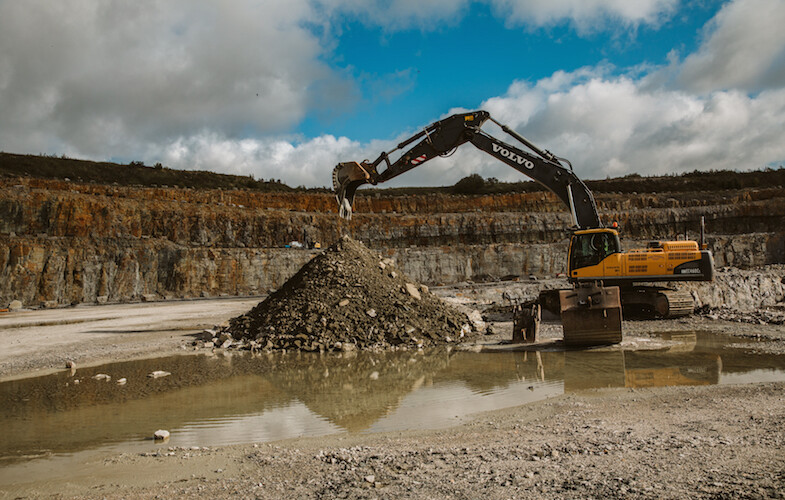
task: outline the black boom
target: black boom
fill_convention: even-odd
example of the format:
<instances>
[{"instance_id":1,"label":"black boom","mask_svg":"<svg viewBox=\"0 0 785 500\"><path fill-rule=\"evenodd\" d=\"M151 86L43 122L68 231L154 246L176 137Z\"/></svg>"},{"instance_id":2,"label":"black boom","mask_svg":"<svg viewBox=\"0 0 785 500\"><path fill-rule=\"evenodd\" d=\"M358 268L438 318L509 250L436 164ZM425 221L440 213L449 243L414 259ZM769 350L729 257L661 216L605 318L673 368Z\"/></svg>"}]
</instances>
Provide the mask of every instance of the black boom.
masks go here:
<instances>
[{"instance_id":1,"label":"black boom","mask_svg":"<svg viewBox=\"0 0 785 500\"><path fill-rule=\"evenodd\" d=\"M581 229L601 227L593 195L587 187L574 173L568 161L539 148L509 128L493 119L487 111L479 110L473 112L457 114L431 124L390 151L381 153L377 159L372 162L365 161L359 164L352 162L339 164L334 171L333 179L342 213L350 214L352 202L357 188L364 184L376 184L387 181L412 169L438 156L448 155L456 148L468 142L541 184L553 192L569 207L574 225ZM505 143L485 133L481 128L486 120L491 120L526 147L528 152ZM416 144L406 151L394 162L390 162L390 154L419 140ZM380 173L378 169L382 163L384 168Z\"/></svg>"}]
</instances>

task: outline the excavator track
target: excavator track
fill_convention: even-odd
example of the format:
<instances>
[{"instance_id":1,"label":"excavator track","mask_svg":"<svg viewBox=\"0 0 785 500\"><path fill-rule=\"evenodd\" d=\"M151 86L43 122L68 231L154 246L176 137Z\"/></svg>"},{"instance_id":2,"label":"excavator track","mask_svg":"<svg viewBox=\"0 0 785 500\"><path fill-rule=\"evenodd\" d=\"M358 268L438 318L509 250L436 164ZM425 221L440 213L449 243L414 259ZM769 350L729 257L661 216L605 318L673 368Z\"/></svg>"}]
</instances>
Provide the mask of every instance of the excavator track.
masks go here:
<instances>
[{"instance_id":1,"label":"excavator track","mask_svg":"<svg viewBox=\"0 0 785 500\"><path fill-rule=\"evenodd\" d=\"M691 315L694 311L694 303L692 295L689 292L676 290L661 290L660 293L667 303L667 311L662 316L666 318L671 318Z\"/></svg>"},{"instance_id":2,"label":"excavator track","mask_svg":"<svg viewBox=\"0 0 785 500\"><path fill-rule=\"evenodd\" d=\"M647 287L641 286L623 290L621 300L624 308L636 308L647 312L651 315L662 318L672 318L690 315L694 312L694 302L692 296L689 292L659 287Z\"/></svg>"}]
</instances>

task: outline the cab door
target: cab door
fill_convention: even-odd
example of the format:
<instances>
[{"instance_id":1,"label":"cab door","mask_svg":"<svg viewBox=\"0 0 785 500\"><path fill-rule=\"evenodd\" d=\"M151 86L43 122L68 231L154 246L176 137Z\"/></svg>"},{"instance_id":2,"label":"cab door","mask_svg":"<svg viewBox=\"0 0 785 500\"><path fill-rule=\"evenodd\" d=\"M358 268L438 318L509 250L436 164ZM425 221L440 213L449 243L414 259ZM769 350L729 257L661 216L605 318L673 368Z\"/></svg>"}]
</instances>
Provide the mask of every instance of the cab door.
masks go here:
<instances>
[{"instance_id":1,"label":"cab door","mask_svg":"<svg viewBox=\"0 0 785 500\"><path fill-rule=\"evenodd\" d=\"M570 249L570 278L578 280L601 279L608 277L616 277L622 275L622 262L617 235L607 230L593 230L585 233L576 233L571 240Z\"/></svg>"}]
</instances>

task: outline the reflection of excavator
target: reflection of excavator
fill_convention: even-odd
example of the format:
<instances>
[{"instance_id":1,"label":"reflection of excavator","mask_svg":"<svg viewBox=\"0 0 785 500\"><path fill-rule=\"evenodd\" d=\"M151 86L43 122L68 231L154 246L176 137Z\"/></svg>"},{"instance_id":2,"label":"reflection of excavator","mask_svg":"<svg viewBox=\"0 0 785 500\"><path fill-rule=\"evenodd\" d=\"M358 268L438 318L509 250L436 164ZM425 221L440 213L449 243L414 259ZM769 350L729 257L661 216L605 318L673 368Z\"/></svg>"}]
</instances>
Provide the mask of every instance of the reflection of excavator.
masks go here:
<instances>
[{"instance_id":1,"label":"reflection of excavator","mask_svg":"<svg viewBox=\"0 0 785 500\"><path fill-rule=\"evenodd\" d=\"M356 190L362 185L383 183L438 156L448 156L459 146L468 142L550 189L568 206L575 227L570 240L568 255L568 278L575 288L541 295L540 301L544 307L561 313L566 343L576 345L594 345L621 341L621 302L633 304L666 317L692 313L692 297L688 294L662 288L638 286L642 282L711 280L713 276L713 260L710 251L700 249L695 241L670 241L650 243L648 248L622 252L617 229L602 227L592 193L575 174L569 161L537 147L519 134L490 117L489 113L483 110L456 114L432 124L401 143L391 152L383 152L373 161L339 163L332 173L341 217L350 218ZM500 141L481 130L482 124L489 119L527 148L523 150ZM416 143L392 162L389 154L412 144ZM386 167L380 172L378 166Z\"/></svg>"}]
</instances>

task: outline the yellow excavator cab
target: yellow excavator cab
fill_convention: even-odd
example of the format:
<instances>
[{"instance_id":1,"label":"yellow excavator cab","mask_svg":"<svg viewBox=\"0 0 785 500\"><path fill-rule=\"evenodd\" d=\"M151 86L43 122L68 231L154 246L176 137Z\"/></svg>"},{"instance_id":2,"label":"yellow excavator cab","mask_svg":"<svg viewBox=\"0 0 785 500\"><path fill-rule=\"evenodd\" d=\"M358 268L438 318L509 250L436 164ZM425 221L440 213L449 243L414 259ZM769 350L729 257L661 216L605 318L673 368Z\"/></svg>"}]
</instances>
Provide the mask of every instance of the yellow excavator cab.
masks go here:
<instances>
[{"instance_id":1,"label":"yellow excavator cab","mask_svg":"<svg viewBox=\"0 0 785 500\"><path fill-rule=\"evenodd\" d=\"M621 246L618 231L608 228L595 228L574 232L570 241L568 262L569 276L572 280L584 274L579 274L579 269L592 268L584 271L585 275L605 276L602 268L593 269L596 267L600 267L604 260L610 256L621 252Z\"/></svg>"}]
</instances>

